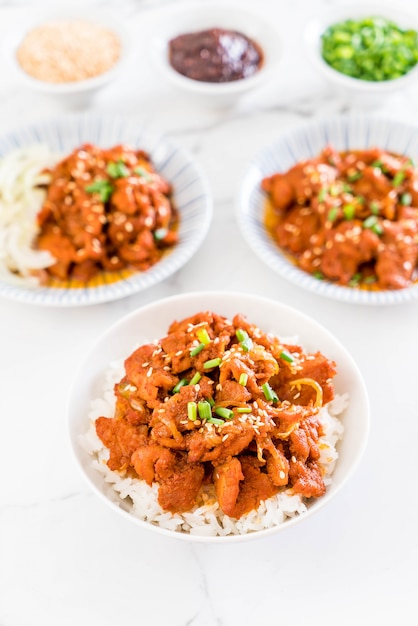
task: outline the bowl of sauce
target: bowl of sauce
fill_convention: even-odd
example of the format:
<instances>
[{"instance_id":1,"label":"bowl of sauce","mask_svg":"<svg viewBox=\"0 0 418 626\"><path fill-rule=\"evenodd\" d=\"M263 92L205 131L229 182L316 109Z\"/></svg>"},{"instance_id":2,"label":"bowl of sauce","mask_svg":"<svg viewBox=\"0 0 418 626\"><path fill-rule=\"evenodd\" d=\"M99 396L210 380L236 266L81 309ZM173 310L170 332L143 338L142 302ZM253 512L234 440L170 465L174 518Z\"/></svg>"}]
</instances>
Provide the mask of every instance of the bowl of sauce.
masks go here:
<instances>
[{"instance_id":1,"label":"bowl of sauce","mask_svg":"<svg viewBox=\"0 0 418 626\"><path fill-rule=\"evenodd\" d=\"M275 79L282 54L281 45L281 37L277 29L261 15L238 6L218 5L199 5L180 4L167 8L166 13L159 12L151 28L151 37L150 48L154 65L171 85L191 96L195 96L208 106L230 106L235 104L239 98L251 91Z\"/></svg>"},{"instance_id":2,"label":"bowl of sauce","mask_svg":"<svg viewBox=\"0 0 418 626\"><path fill-rule=\"evenodd\" d=\"M174 70L188 78L199 81L213 83L222 83L245 79L255 74L262 68L264 55L260 45L241 32L220 28L212 28L205 30L183 34L172 39L169 43L169 61Z\"/></svg>"}]
</instances>

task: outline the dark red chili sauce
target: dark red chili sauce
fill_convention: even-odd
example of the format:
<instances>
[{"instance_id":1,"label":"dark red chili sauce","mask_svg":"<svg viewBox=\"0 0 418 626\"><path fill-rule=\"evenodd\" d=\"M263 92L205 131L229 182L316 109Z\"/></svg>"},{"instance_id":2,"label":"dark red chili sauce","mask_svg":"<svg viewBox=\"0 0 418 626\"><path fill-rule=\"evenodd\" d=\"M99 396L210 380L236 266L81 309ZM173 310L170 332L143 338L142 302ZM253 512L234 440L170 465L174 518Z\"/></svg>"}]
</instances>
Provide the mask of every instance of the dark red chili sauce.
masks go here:
<instances>
[{"instance_id":1,"label":"dark red chili sauce","mask_svg":"<svg viewBox=\"0 0 418 626\"><path fill-rule=\"evenodd\" d=\"M247 78L255 74L261 67L263 63L263 52L259 45L240 32L218 28L214 28L180 35L169 42L169 62L174 69L181 74L191 79L204 82L217 83L229 82Z\"/></svg>"}]
</instances>

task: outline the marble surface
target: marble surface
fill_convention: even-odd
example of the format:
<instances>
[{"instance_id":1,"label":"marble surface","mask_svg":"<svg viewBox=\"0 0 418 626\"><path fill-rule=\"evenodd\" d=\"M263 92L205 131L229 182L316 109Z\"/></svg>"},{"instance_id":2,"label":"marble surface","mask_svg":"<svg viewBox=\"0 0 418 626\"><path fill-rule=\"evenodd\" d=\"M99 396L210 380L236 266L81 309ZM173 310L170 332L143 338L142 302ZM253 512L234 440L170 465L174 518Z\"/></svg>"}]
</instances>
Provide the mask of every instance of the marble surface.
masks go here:
<instances>
[{"instance_id":1,"label":"marble surface","mask_svg":"<svg viewBox=\"0 0 418 626\"><path fill-rule=\"evenodd\" d=\"M284 42L284 56L275 80L258 93L250 95L232 110L213 110L195 105L155 75L143 49L147 20L176 1L111 0L89 3L98 8L115 8L134 33L138 51L123 76L91 102L88 109L135 117L193 152L208 176L214 198L214 215L210 231L198 255L173 277L133 297L99 306L69 309L42 308L1 300L0 311L0 626L110 626L125 623L180 626L233 626L244 624L364 625L374 623L417 624L417 540L418 412L416 388L417 319L418 303L379 308L347 305L301 291L269 270L248 248L236 227L234 204L242 173L251 156L283 130L315 117L351 110L307 65L300 42L301 23L309 16L341 2L326 0L259 0L254 8L276 20ZM306 312L328 328L346 345L359 364L370 393L372 425L367 451L356 473L330 504L305 523L266 539L220 547L172 540L143 531L106 508L85 483L73 461L67 436L66 407L69 388L81 357L108 326L130 311L162 297L204 288L250 292L277 299ZM23 90L0 57L0 133L55 114L67 114L68 107ZM383 101L373 114L403 120L417 121L418 85ZM0 1L0 38L30 12L38 11L38 3ZM416 12L415 0L395 4Z\"/></svg>"}]
</instances>

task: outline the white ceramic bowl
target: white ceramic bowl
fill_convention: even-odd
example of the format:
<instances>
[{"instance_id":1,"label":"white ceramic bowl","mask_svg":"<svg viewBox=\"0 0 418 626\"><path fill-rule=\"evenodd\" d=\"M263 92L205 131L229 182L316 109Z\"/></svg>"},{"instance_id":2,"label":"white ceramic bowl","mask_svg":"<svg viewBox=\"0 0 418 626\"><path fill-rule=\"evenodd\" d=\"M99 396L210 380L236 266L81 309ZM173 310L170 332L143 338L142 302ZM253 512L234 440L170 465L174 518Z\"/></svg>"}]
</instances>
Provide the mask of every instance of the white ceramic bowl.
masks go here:
<instances>
[{"instance_id":1,"label":"white ceramic bowl","mask_svg":"<svg viewBox=\"0 0 418 626\"><path fill-rule=\"evenodd\" d=\"M179 212L179 242L153 266L146 271L134 273L127 278L122 275L110 284L100 279L94 286L78 288L66 287L31 287L20 284L12 284L0 279L0 296L30 304L63 307L89 305L115 300L137 293L160 282L181 268L197 251L206 236L212 216L212 198L206 176L190 154L164 138L149 131L133 118L88 114L72 114L21 128L0 138L0 156L17 148L43 144L48 146L51 151L64 156L84 143L91 143L106 148L121 144L143 149L149 154L156 170L173 185L173 199Z\"/></svg>"},{"instance_id":2,"label":"white ceramic bowl","mask_svg":"<svg viewBox=\"0 0 418 626\"><path fill-rule=\"evenodd\" d=\"M17 23L7 34L3 42L3 49L10 68L20 84L30 90L58 100L63 103L73 106L82 106L88 104L91 98L100 90L119 77L132 53L133 46L129 30L123 19L116 13L110 10L77 7L73 8L68 5L41 9L37 9L36 14L29 11L27 17ZM110 30L116 34L121 44L121 52L119 58L113 67L101 74L88 79L69 83L50 83L36 79L23 70L18 61L16 54L19 47L26 34L37 27L56 20L81 20L90 22Z\"/></svg>"},{"instance_id":3,"label":"white ceramic bowl","mask_svg":"<svg viewBox=\"0 0 418 626\"><path fill-rule=\"evenodd\" d=\"M321 36L329 26L350 19L359 19L372 16L378 16L393 20L400 28L418 30L418 14L409 14L393 6L383 3L362 3L356 2L328 8L320 14L308 20L303 31L304 43L307 59L321 76L334 87L336 91L347 103L367 107L382 105L388 96L401 91L418 81L418 65L407 74L399 78L393 80L378 82L365 81L347 76L334 69L321 57Z\"/></svg>"},{"instance_id":4,"label":"white ceramic bowl","mask_svg":"<svg viewBox=\"0 0 418 626\"><path fill-rule=\"evenodd\" d=\"M352 475L362 456L367 442L369 427L369 405L367 392L359 369L346 349L322 326L304 314L276 301L243 293L197 292L160 300L135 311L122 319L114 325L100 338L81 364L73 382L69 397L68 416L69 435L77 466L90 486L106 504L142 529L185 540L217 543L246 541L250 539L269 536L292 526L306 522L315 512L327 506ZM284 336L298 336L301 345L309 352L321 351L327 357L335 360L339 372L334 380L337 393L350 392L350 402L342 418L345 430L343 438L337 446L339 455L333 476L333 481L325 495L309 505L307 511L273 528L242 535L207 537L167 530L137 518L130 512L97 470L92 467L92 458L86 450L82 440L89 427L89 407L92 399L101 397L105 373L111 362L129 356L135 347L164 336L171 322L196 313L203 310L209 310L228 317L240 312L263 330Z\"/></svg>"},{"instance_id":5,"label":"white ceramic bowl","mask_svg":"<svg viewBox=\"0 0 418 626\"><path fill-rule=\"evenodd\" d=\"M176 3L164 9L159 9L151 24L149 32L151 56L154 65L161 75L175 87L206 106L220 107L233 105L243 96L275 79L282 54L281 35L268 19L255 9L251 11L238 5L218 4L198 4ZM169 62L168 45L170 40L179 35L217 27L239 31L260 45L264 55L264 63L260 70L251 77L226 83L209 83L187 78L172 68Z\"/></svg>"},{"instance_id":6,"label":"white ceramic bowl","mask_svg":"<svg viewBox=\"0 0 418 626\"><path fill-rule=\"evenodd\" d=\"M272 269L295 284L316 294L349 303L372 305L385 305L409 302L418 298L418 283L401 290L370 291L337 285L325 280L319 280L298 268L279 248L267 232L263 221L266 197L261 188L262 179L276 172L284 172L298 162L315 157L329 144L339 151L377 147L416 159L418 155L418 127L378 117L353 114L314 120L284 132L270 145L261 150L249 164L243 178L237 201L236 214L243 236L256 254Z\"/></svg>"}]
</instances>

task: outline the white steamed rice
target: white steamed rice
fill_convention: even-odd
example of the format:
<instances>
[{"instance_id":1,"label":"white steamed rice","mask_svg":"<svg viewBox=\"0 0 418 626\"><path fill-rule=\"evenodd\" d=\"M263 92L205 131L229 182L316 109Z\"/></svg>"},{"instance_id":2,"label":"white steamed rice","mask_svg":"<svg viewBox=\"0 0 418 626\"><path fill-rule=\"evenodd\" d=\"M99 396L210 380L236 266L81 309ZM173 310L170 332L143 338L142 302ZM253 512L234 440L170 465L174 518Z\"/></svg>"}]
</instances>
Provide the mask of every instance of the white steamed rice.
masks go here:
<instances>
[{"instance_id":1,"label":"white steamed rice","mask_svg":"<svg viewBox=\"0 0 418 626\"><path fill-rule=\"evenodd\" d=\"M267 500L260 503L258 509L249 512L237 520L223 514L213 493L202 494L207 503L195 507L191 512L172 514L163 510L158 501L158 484L154 483L151 487L144 481L120 474L109 469L106 463L109 457L109 452L96 435L95 421L99 416L113 417L115 405L114 386L124 375L123 361L112 363L106 373L102 397L92 400L89 412L90 426L86 434L80 437L81 446L92 456L92 467L103 476L104 490L108 498L138 518L168 530L203 536L220 536L244 534L274 527L297 515L302 514L307 510L307 504L301 496L293 494L286 490ZM327 487L332 483L332 476L338 456L336 445L343 435L344 427L338 416L342 414L348 405L348 394L336 395L335 399L320 410L319 415L325 433L320 440L321 457L320 461L325 469L324 482Z\"/></svg>"}]
</instances>

